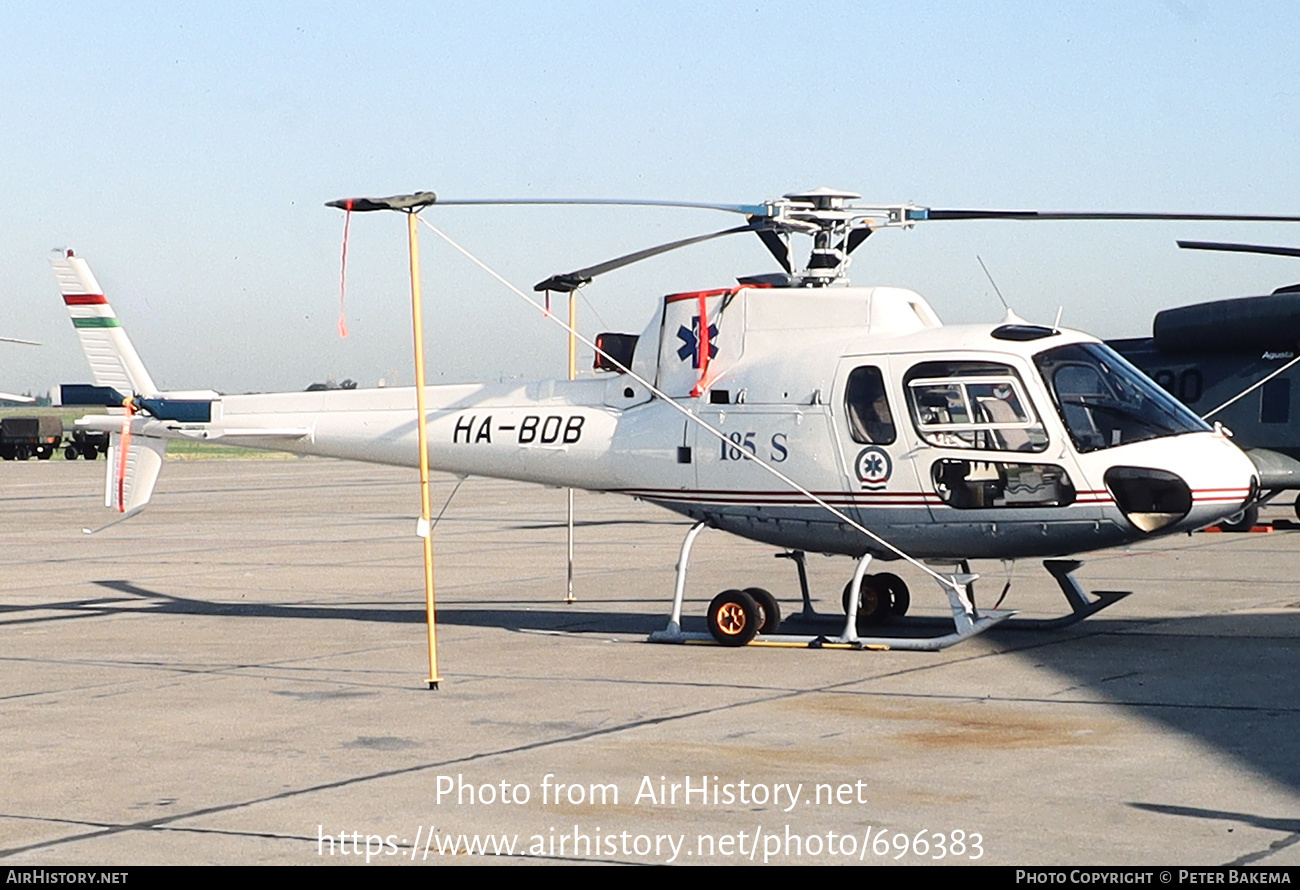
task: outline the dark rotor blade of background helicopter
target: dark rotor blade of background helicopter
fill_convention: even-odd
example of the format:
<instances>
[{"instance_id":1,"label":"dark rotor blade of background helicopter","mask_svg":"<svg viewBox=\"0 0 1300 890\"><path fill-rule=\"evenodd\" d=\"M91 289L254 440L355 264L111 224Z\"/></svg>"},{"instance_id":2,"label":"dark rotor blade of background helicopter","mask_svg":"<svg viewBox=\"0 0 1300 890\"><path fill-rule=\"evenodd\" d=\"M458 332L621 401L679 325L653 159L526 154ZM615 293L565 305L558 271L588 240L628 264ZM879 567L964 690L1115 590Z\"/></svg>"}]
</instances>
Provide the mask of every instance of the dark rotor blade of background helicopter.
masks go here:
<instances>
[{"instance_id":1,"label":"dark rotor blade of background helicopter","mask_svg":"<svg viewBox=\"0 0 1300 890\"><path fill-rule=\"evenodd\" d=\"M436 206L546 205L640 206L685 208L694 209L710 209L761 217L771 216L771 209L765 204L752 205L631 199L541 198L469 199L440 199L436 200Z\"/></svg>"},{"instance_id":2,"label":"dark rotor blade of background helicopter","mask_svg":"<svg viewBox=\"0 0 1300 890\"><path fill-rule=\"evenodd\" d=\"M589 282L596 276L669 251L726 235L752 231L760 232L768 230L769 225L766 219L759 219L745 225L658 245L571 272L554 275L534 286L535 291L553 291L565 293L570 292Z\"/></svg>"},{"instance_id":3,"label":"dark rotor blade of background helicopter","mask_svg":"<svg viewBox=\"0 0 1300 890\"><path fill-rule=\"evenodd\" d=\"M1180 240L1176 242L1180 248L1187 249L1252 253L1300 257L1300 248L1231 243L1189 241Z\"/></svg>"},{"instance_id":4,"label":"dark rotor blade of background helicopter","mask_svg":"<svg viewBox=\"0 0 1300 890\"><path fill-rule=\"evenodd\" d=\"M939 220L993 220L1000 219L1033 220L1148 220L1202 221L1300 222L1300 216L1176 213L1114 212L1032 211L1000 210L922 209L906 211L906 221Z\"/></svg>"}]
</instances>

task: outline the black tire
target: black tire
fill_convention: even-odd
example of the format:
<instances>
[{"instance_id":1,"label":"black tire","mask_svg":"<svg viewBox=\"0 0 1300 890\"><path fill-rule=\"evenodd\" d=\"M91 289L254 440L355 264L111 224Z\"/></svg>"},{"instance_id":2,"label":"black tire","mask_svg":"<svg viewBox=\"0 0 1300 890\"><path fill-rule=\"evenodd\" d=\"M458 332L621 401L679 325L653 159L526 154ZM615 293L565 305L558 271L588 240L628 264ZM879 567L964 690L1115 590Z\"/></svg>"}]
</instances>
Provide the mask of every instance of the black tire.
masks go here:
<instances>
[{"instance_id":1,"label":"black tire","mask_svg":"<svg viewBox=\"0 0 1300 890\"><path fill-rule=\"evenodd\" d=\"M889 612L893 616L902 617L906 614L910 606L910 591L903 579L892 573L880 573L875 576L878 582L884 585L888 591L890 598Z\"/></svg>"},{"instance_id":2,"label":"black tire","mask_svg":"<svg viewBox=\"0 0 1300 890\"><path fill-rule=\"evenodd\" d=\"M41 448L35 453L39 460L47 460L51 458L53 454L53 448Z\"/></svg>"},{"instance_id":3,"label":"black tire","mask_svg":"<svg viewBox=\"0 0 1300 890\"><path fill-rule=\"evenodd\" d=\"M64 450L64 456L66 460L75 461L79 455L79 453L75 446L69 445Z\"/></svg>"},{"instance_id":4,"label":"black tire","mask_svg":"<svg viewBox=\"0 0 1300 890\"><path fill-rule=\"evenodd\" d=\"M1247 532L1258 523L1259 511L1259 505L1252 505L1239 512L1223 519L1218 525L1226 532Z\"/></svg>"},{"instance_id":5,"label":"black tire","mask_svg":"<svg viewBox=\"0 0 1300 890\"><path fill-rule=\"evenodd\" d=\"M87 460L96 460L101 451L93 447L84 453L84 455ZM106 453L106 451L102 453Z\"/></svg>"},{"instance_id":6,"label":"black tire","mask_svg":"<svg viewBox=\"0 0 1300 890\"><path fill-rule=\"evenodd\" d=\"M781 624L781 617L779 604L776 598L767 590L755 587L744 589L744 593L749 594L757 603L762 613L762 618L758 632L765 635L775 633Z\"/></svg>"},{"instance_id":7,"label":"black tire","mask_svg":"<svg viewBox=\"0 0 1300 890\"><path fill-rule=\"evenodd\" d=\"M759 605L751 595L741 590L731 589L719 593L710 604L707 616L710 633L721 646L738 647L750 643L758 633L763 619Z\"/></svg>"},{"instance_id":8,"label":"black tire","mask_svg":"<svg viewBox=\"0 0 1300 890\"><path fill-rule=\"evenodd\" d=\"M887 621L892 609L891 597L887 586L881 583L876 575L870 574L863 576L857 621L860 628L869 625L877 625ZM847 615L852 589L852 578L845 586L842 597L843 609Z\"/></svg>"}]
</instances>

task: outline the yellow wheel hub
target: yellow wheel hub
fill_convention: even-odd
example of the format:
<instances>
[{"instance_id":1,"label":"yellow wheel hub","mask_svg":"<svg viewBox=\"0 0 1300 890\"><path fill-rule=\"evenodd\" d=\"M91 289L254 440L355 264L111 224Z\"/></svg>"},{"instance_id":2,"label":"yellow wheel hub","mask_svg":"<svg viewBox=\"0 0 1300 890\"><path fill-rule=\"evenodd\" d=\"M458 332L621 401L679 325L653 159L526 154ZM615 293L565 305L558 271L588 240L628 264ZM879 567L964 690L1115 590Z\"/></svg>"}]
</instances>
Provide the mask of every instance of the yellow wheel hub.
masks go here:
<instances>
[{"instance_id":1,"label":"yellow wheel hub","mask_svg":"<svg viewBox=\"0 0 1300 890\"><path fill-rule=\"evenodd\" d=\"M746 624L746 617L744 608L739 603L726 603L718 611L716 621L720 630L729 635L738 635L744 631Z\"/></svg>"}]
</instances>

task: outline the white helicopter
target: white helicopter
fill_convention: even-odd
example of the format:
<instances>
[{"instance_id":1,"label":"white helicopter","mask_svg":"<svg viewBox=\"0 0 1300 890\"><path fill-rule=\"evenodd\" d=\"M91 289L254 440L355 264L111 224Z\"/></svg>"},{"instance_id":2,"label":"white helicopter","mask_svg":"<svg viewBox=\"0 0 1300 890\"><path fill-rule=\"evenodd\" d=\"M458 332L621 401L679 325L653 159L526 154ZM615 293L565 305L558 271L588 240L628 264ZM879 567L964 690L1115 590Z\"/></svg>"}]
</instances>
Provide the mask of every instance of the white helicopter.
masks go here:
<instances>
[{"instance_id":1,"label":"white helicopter","mask_svg":"<svg viewBox=\"0 0 1300 890\"><path fill-rule=\"evenodd\" d=\"M874 230L942 219L1155 219L1300 221L1300 217L938 210L911 205L860 205L854 193L822 188L755 205L563 200L439 200L430 194L330 203L348 209L421 210L440 205L582 203L696 207L744 214L743 226L662 245L542 281L534 289L567 292L616 267L714 237L748 231L758 234L784 271L740 280L738 286L665 295L640 335L605 333L596 339L595 373L584 380L427 386L428 459L436 470L635 496L697 520L682 545L671 617L655 640L714 639L727 646L766 641L781 644L940 649L1009 619L1012 611L976 609L967 559L1062 556L1200 528L1244 508L1258 495L1257 470L1221 428L1207 425L1100 341L1085 334L1008 317L1001 324L944 326L922 295L897 287L849 287L849 256ZM82 418L77 425L112 433L105 502L125 517L140 511L150 498L170 438L407 466L419 462L413 387L246 395L158 391L125 335L85 262L69 253L51 262L95 376L95 386L63 387L63 403L126 406L126 416ZM860 561L843 595L846 615L840 636L782 636L778 601L762 588L724 590L709 604L707 635L682 631L681 612L691 545L705 526L784 548L797 564L807 617L813 614L803 562L804 551L853 556ZM952 632L935 636L866 636L866 625L907 613L911 593L894 573L865 574L871 559L908 559L940 582L952 614ZM1124 593L1084 594L1071 576L1077 560L1046 559L1072 610L1038 626L1074 622L1117 601ZM814 242L805 268L792 268L789 235L808 234Z\"/></svg>"}]
</instances>

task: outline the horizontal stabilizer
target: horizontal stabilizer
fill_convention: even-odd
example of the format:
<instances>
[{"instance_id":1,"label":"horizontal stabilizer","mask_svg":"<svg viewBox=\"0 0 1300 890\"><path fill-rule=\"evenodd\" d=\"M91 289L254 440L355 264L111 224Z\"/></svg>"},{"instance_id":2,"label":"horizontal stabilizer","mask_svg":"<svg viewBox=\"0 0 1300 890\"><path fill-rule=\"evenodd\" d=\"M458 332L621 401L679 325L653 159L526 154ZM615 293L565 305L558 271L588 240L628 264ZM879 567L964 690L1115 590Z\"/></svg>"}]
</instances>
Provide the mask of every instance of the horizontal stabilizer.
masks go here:
<instances>
[{"instance_id":1,"label":"horizontal stabilizer","mask_svg":"<svg viewBox=\"0 0 1300 890\"><path fill-rule=\"evenodd\" d=\"M102 386L83 384L62 384L57 389L57 398L56 405L65 406L88 406L121 407L126 398L122 393L110 386Z\"/></svg>"},{"instance_id":2,"label":"horizontal stabilizer","mask_svg":"<svg viewBox=\"0 0 1300 890\"><path fill-rule=\"evenodd\" d=\"M167 446L166 439L138 434L115 432L110 435L105 492L105 505L121 513L134 513L143 508L149 501L162 466Z\"/></svg>"},{"instance_id":3,"label":"horizontal stabilizer","mask_svg":"<svg viewBox=\"0 0 1300 890\"><path fill-rule=\"evenodd\" d=\"M142 398L136 400L136 406L159 420L171 420L187 423L206 423L211 421L211 400L201 400L165 398Z\"/></svg>"}]
</instances>

